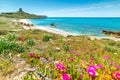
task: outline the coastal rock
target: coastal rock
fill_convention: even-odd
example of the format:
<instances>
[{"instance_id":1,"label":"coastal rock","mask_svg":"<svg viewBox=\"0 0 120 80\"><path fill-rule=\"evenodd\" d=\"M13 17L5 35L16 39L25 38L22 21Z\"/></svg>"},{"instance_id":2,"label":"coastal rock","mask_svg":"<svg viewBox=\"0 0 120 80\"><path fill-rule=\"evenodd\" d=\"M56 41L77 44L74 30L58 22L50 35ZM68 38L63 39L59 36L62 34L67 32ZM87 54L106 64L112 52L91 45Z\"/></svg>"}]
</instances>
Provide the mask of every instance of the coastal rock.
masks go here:
<instances>
[{"instance_id":1,"label":"coastal rock","mask_svg":"<svg viewBox=\"0 0 120 80\"><path fill-rule=\"evenodd\" d=\"M51 27L55 27L57 26L53 23L51 23L50 25Z\"/></svg>"},{"instance_id":2,"label":"coastal rock","mask_svg":"<svg viewBox=\"0 0 120 80\"><path fill-rule=\"evenodd\" d=\"M112 35L116 37L120 38L120 32L116 32L104 30L101 32L107 35Z\"/></svg>"},{"instance_id":3,"label":"coastal rock","mask_svg":"<svg viewBox=\"0 0 120 80\"><path fill-rule=\"evenodd\" d=\"M67 37L73 37L73 35L67 35Z\"/></svg>"}]
</instances>

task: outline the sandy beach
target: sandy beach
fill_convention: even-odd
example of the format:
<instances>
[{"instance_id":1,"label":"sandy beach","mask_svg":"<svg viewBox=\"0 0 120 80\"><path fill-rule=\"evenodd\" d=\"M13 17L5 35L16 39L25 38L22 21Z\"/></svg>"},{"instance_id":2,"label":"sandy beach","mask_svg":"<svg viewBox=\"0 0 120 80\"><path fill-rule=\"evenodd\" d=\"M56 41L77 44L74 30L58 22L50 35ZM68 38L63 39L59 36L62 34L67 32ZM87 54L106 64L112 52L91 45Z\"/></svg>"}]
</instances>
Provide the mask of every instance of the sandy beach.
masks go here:
<instances>
[{"instance_id":1,"label":"sandy beach","mask_svg":"<svg viewBox=\"0 0 120 80\"><path fill-rule=\"evenodd\" d=\"M61 30L53 28L52 28L45 26L29 26L29 27L25 25L22 26L22 27L27 30L32 29L38 29L44 31L46 31L52 33L61 35L66 37L69 36L79 36L79 35L68 32ZM120 39L119 38L111 37L102 37L92 36L88 36L91 40L98 39L96 40L103 39L108 39L116 41L120 41ZM28 20L30 19L20 19L19 21L20 23L29 24L33 24Z\"/></svg>"},{"instance_id":2,"label":"sandy beach","mask_svg":"<svg viewBox=\"0 0 120 80\"><path fill-rule=\"evenodd\" d=\"M32 29L38 29L52 33L58 34L66 37L69 36L74 36L78 34L75 34L61 30L53 28L52 28L45 26L30 26L30 27L23 25L22 27L27 30ZM30 19L20 19L19 22L22 23L20 22L27 24L33 24L28 20Z\"/></svg>"}]
</instances>

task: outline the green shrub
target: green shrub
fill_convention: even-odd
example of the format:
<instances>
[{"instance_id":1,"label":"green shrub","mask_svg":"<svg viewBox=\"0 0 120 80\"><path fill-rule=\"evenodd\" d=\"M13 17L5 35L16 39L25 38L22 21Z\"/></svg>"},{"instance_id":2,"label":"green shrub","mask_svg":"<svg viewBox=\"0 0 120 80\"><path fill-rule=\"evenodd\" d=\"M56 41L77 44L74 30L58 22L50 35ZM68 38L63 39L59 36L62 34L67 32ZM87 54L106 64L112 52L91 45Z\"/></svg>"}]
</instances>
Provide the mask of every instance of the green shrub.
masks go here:
<instances>
[{"instance_id":1,"label":"green shrub","mask_svg":"<svg viewBox=\"0 0 120 80\"><path fill-rule=\"evenodd\" d=\"M8 39L1 39L0 42L0 54L5 53L16 52L20 53L24 52L24 47L20 45L15 43L15 42L7 40Z\"/></svg>"},{"instance_id":2,"label":"green shrub","mask_svg":"<svg viewBox=\"0 0 120 80\"><path fill-rule=\"evenodd\" d=\"M48 42L51 38L52 40L52 35L48 34L44 34L46 35L43 35L43 41Z\"/></svg>"},{"instance_id":3,"label":"green shrub","mask_svg":"<svg viewBox=\"0 0 120 80\"><path fill-rule=\"evenodd\" d=\"M35 45L35 43L32 39L28 39L27 41L27 45L30 47L31 47Z\"/></svg>"},{"instance_id":4,"label":"green shrub","mask_svg":"<svg viewBox=\"0 0 120 80\"><path fill-rule=\"evenodd\" d=\"M64 45L63 48L66 52L70 50L70 46L68 45Z\"/></svg>"},{"instance_id":5,"label":"green shrub","mask_svg":"<svg viewBox=\"0 0 120 80\"><path fill-rule=\"evenodd\" d=\"M110 52L114 52L112 53L117 52L117 49L115 47L111 46L107 46L105 47L104 48L104 49Z\"/></svg>"},{"instance_id":6,"label":"green shrub","mask_svg":"<svg viewBox=\"0 0 120 80\"><path fill-rule=\"evenodd\" d=\"M9 34L9 36L8 34L6 38L11 41L15 40L16 38L15 34Z\"/></svg>"}]
</instances>

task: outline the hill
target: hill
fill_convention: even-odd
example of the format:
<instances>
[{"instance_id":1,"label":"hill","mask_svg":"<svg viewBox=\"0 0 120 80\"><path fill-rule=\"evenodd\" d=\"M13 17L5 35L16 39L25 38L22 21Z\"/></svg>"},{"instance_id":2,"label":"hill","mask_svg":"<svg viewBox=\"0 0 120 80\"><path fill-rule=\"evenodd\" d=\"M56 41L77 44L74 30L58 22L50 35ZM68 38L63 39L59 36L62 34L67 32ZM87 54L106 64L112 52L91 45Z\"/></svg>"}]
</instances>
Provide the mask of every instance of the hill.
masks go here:
<instances>
[{"instance_id":1,"label":"hill","mask_svg":"<svg viewBox=\"0 0 120 80\"><path fill-rule=\"evenodd\" d=\"M16 18L25 19L38 18L46 18L48 16L42 15L37 15L28 13L23 11L21 7L19 10L20 11L15 12L5 13L2 12L0 15L1 16L7 17L10 18Z\"/></svg>"}]
</instances>

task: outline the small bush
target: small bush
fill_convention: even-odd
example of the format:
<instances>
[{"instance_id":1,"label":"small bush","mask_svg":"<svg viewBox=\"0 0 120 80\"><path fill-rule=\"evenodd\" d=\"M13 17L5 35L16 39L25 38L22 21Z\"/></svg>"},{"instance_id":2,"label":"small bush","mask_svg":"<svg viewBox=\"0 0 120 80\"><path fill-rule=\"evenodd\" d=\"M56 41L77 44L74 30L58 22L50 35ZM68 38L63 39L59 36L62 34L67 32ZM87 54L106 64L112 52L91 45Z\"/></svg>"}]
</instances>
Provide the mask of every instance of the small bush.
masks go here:
<instances>
[{"instance_id":1,"label":"small bush","mask_svg":"<svg viewBox=\"0 0 120 80\"><path fill-rule=\"evenodd\" d=\"M15 34L9 34L9 36L8 34L6 38L11 41L15 40L16 38Z\"/></svg>"},{"instance_id":2,"label":"small bush","mask_svg":"<svg viewBox=\"0 0 120 80\"><path fill-rule=\"evenodd\" d=\"M112 53L117 52L117 49L111 46L108 46L104 47L104 49L110 52L114 52Z\"/></svg>"},{"instance_id":3,"label":"small bush","mask_svg":"<svg viewBox=\"0 0 120 80\"><path fill-rule=\"evenodd\" d=\"M64 45L63 48L66 52L70 50L70 46L68 45Z\"/></svg>"},{"instance_id":4,"label":"small bush","mask_svg":"<svg viewBox=\"0 0 120 80\"><path fill-rule=\"evenodd\" d=\"M43 41L48 42L51 38L52 40L52 35L48 34L45 34L43 37Z\"/></svg>"},{"instance_id":5,"label":"small bush","mask_svg":"<svg viewBox=\"0 0 120 80\"><path fill-rule=\"evenodd\" d=\"M27 40L27 44L30 48L31 47L35 45L35 43L32 39L28 39L30 40Z\"/></svg>"},{"instance_id":6,"label":"small bush","mask_svg":"<svg viewBox=\"0 0 120 80\"><path fill-rule=\"evenodd\" d=\"M15 42L7 40L8 39L1 39L0 42L0 54L5 53L16 52L20 53L24 52L24 47L20 45L15 43Z\"/></svg>"}]
</instances>

